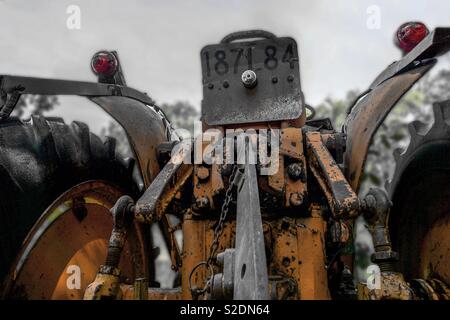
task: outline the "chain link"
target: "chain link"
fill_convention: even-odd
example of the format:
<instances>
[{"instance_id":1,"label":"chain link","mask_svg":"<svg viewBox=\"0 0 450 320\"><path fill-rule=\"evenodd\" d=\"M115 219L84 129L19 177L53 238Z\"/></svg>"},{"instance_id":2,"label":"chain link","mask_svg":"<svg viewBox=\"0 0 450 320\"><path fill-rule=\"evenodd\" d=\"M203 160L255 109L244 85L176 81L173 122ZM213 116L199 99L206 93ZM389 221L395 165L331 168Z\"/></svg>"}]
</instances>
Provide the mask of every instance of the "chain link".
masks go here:
<instances>
[{"instance_id":1,"label":"chain link","mask_svg":"<svg viewBox=\"0 0 450 320\"><path fill-rule=\"evenodd\" d=\"M229 181L229 185L226 191L220 214L219 219L214 230L214 238L211 244L208 257L206 261L203 261L196 265L189 276L189 284L190 290L194 299L203 294L207 291L208 285L208 281L202 289L196 288L191 287L191 279L196 269L203 265L209 270L211 274L211 279L214 275L213 270L213 265L215 261L219 244L219 241L224 229L224 224L226 220L229 209L230 204L233 198L233 188L240 183L241 175L240 171L237 165L234 165Z\"/></svg>"},{"instance_id":2,"label":"chain link","mask_svg":"<svg viewBox=\"0 0 450 320\"><path fill-rule=\"evenodd\" d=\"M220 238L223 232L224 226L225 221L228 213L229 207L233 197L233 187L237 184L238 172L238 167L235 165L230 176L230 182L226 192L222 206L220 215L219 220L214 230L214 238L211 244L209 254L207 261L207 265L212 265L216 257L217 252Z\"/></svg>"}]
</instances>

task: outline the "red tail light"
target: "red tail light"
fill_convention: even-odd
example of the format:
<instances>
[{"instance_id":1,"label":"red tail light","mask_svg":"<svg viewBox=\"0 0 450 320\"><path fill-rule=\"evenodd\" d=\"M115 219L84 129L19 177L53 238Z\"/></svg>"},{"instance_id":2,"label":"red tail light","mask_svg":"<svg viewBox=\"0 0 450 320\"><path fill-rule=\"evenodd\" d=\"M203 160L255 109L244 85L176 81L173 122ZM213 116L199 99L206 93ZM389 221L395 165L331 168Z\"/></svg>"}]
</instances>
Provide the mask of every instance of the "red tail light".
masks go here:
<instances>
[{"instance_id":1,"label":"red tail light","mask_svg":"<svg viewBox=\"0 0 450 320\"><path fill-rule=\"evenodd\" d=\"M410 51L428 35L429 31L423 23L419 22L409 22L400 26L400 27L397 31L398 46L406 53Z\"/></svg>"},{"instance_id":2,"label":"red tail light","mask_svg":"<svg viewBox=\"0 0 450 320\"><path fill-rule=\"evenodd\" d=\"M109 76L107 77L113 76L116 72L118 67L118 63L116 57L110 52L105 51L101 51L96 53L93 57L91 61L91 67L94 73L98 75Z\"/></svg>"}]
</instances>

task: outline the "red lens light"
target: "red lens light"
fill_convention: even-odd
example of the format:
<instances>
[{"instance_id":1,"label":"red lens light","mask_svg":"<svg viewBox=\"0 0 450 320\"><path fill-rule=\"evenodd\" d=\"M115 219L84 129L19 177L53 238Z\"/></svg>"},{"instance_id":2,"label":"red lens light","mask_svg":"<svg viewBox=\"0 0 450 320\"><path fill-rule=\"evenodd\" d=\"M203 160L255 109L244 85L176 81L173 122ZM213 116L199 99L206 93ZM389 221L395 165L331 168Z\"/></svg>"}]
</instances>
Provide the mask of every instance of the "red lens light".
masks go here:
<instances>
[{"instance_id":1,"label":"red lens light","mask_svg":"<svg viewBox=\"0 0 450 320\"><path fill-rule=\"evenodd\" d=\"M117 60L115 56L111 53L109 52L103 51L95 54L91 62L91 67L94 73L106 76L112 76L116 73L117 69Z\"/></svg>"},{"instance_id":2,"label":"red lens light","mask_svg":"<svg viewBox=\"0 0 450 320\"><path fill-rule=\"evenodd\" d=\"M405 52L409 52L428 35L429 31L423 23L419 22L409 22L400 26L397 32L397 38L399 47Z\"/></svg>"}]
</instances>

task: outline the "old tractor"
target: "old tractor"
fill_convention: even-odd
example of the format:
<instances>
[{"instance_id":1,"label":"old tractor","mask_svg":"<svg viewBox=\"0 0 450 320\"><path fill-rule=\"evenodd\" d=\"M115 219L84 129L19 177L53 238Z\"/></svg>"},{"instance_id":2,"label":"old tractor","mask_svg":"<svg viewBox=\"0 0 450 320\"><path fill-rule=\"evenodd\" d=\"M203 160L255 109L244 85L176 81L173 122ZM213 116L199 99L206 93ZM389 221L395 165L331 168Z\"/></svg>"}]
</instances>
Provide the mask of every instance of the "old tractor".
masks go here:
<instances>
[{"instance_id":1,"label":"old tractor","mask_svg":"<svg viewBox=\"0 0 450 320\"><path fill-rule=\"evenodd\" d=\"M203 94L201 121L193 138L179 137L164 113L148 95L128 87L116 51L100 51L93 56L91 67L98 77L97 83L1 75L0 146L1 194L0 219L2 296L7 299L315 299L449 299L450 289L450 101L434 103L434 123L428 131L425 124L415 121L409 127L411 141L407 150L396 155L396 171L386 190L372 187L365 195L359 193L367 153L375 132L401 97L436 64L436 57L450 50L450 28L437 28L430 33L421 22L403 24L398 32L399 45L406 51L403 57L386 68L349 108L344 128L336 130L329 119L314 119L312 107L306 104L301 90L298 48L295 40L259 30L232 33L201 50ZM62 119L33 116L27 122L10 116L21 96L26 94L83 96L95 103L123 126L136 159L122 159L116 151L114 138L102 142L80 121L67 126ZM352 274L353 256L351 251L354 219L363 215L374 243L373 263L378 267L366 283L355 283ZM170 256L171 268L177 275L171 288L161 288L155 278L155 259L159 255L152 238L152 225L160 229ZM143 184L138 184L133 174L135 162Z\"/></svg>"}]
</instances>

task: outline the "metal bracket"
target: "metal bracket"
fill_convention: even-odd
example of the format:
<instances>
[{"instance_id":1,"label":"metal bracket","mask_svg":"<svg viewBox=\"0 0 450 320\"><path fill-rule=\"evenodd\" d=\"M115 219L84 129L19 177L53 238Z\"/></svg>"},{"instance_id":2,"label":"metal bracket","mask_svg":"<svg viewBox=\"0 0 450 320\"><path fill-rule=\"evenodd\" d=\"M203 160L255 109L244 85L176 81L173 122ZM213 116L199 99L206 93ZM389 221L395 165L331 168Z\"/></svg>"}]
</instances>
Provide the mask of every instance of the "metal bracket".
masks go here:
<instances>
[{"instance_id":1,"label":"metal bracket","mask_svg":"<svg viewBox=\"0 0 450 320\"><path fill-rule=\"evenodd\" d=\"M320 132L306 132L308 163L311 170L318 182L326 197L334 218L355 218L359 213L359 209L360 205L358 197L345 178L341 170L322 141Z\"/></svg>"},{"instance_id":2,"label":"metal bracket","mask_svg":"<svg viewBox=\"0 0 450 320\"><path fill-rule=\"evenodd\" d=\"M191 176L193 172L193 165L185 163L184 159L191 156L191 149L181 142L176 146L176 150L170 160L159 173L148 188L137 202L135 209L135 220L142 223L151 223L155 221L159 221L164 215L168 206L179 190L181 189Z\"/></svg>"},{"instance_id":3,"label":"metal bracket","mask_svg":"<svg viewBox=\"0 0 450 320\"><path fill-rule=\"evenodd\" d=\"M380 266L381 271L393 271L393 262L398 261L398 256L397 252L393 251L392 248L389 231L389 220L390 210L392 203L389 199L385 191L378 188L371 188L362 202L362 209L364 212L364 216L368 224L368 228L372 236L375 252L372 256L372 261Z\"/></svg>"}]
</instances>

